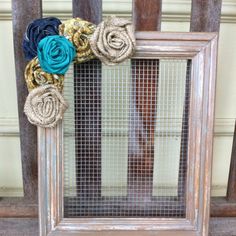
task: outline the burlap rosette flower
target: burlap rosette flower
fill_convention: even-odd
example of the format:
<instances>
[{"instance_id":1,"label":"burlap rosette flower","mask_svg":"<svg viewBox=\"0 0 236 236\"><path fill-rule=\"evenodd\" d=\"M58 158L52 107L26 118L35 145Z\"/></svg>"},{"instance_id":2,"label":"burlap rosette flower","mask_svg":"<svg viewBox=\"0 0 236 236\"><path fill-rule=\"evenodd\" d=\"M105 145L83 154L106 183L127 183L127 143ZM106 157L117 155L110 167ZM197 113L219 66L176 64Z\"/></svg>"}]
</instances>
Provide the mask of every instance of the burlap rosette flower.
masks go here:
<instances>
[{"instance_id":1,"label":"burlap rosette flower","mask_svg":"<svg viewBox=\"0 0 236 236\"><path fill-rule=\"evenodd\" d=\"M66 101L65 101L63 97L54 85L44 85L46 86L41 86L32 90L29 94L26 100L24 108L24 111L30 123L45 128L55 127L59 120L61 120L65 111L68 107L68 105Z\"/></svg>"},{"instance_id":2,"label":"burlap rosette flower","mask_svg":"<svg viewBox=\"0 0 236 236\"><path fill-rule=\"evenodd\" d=\"M76 49L77 55L75 59L78 63L81 63L89 60L94 58L94 55L90 47L89 40L94 32L96 27L95 25L89 22L79 18L74 18L66 21L62 23L59 27L59 33L64 36L72 42Z\"/></svg>"},{"instance_id":3,"label":"burlap rosette flower","mask_svg":"<svg viewBox=\"0 0 236 236\"><path fill-rule=\"evenodd\" d=\"M54 84L61 93L63 89L64 80L64 76L62 75L54 74L50 74L42 70L42 69L40 66L38 58L37 57L33 59L32 59L26 66L24 75L28 90L30 91L37 87L49 84Z\"/></svg>"},{"instance_id":4,"label":"burlap rosette flower","mask_svg":"<svg viewBox=\"0 0 236 236\"><path fill-rule=\"evenodd\" d=\"M114 16L108 18L99 24L96 29L93 35L90 39L90 45L92 50L96 57L98 57L101 61L107 65L115 65L122 62L128 58L132 56L135 50L135 41L134 30L132 24L129 20L118 18Z\"/></svg>"}]
</instances>

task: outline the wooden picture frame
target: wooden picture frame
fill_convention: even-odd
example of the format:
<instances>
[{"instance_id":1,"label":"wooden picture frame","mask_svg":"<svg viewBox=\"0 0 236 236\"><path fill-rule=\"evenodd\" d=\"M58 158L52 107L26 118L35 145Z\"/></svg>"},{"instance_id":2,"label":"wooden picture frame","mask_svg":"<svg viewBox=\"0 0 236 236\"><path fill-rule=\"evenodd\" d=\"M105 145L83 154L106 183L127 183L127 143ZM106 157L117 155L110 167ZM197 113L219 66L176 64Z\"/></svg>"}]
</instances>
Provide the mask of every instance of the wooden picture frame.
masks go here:
<instances>
[{"instance_id":1,"label":"wooden picture frame","mask_svg":"<svg viewBox=\"0 0 236 236\"><path fill-rule=\"evenodd\" d=\"M218 33L174 33L152 32L136 32L137 46L134 58L152 59L171 58L175 58L191 60L191 91L190 98L188 140L188 161L186 191L186 217L181 219L175 218L68 218L63 218L63 126L61 123L55 129L48 129L38 128L38 147L39 175L39 204L40 236L49 236L53 235L58 236L77 235L106 236L110 235L115 236L131 235L140 236L152 235L156 232L162 236L208 236L208 227L210 203L210 193L213 137L214 109L216 73Z\"/></svg>"}]
</instances>

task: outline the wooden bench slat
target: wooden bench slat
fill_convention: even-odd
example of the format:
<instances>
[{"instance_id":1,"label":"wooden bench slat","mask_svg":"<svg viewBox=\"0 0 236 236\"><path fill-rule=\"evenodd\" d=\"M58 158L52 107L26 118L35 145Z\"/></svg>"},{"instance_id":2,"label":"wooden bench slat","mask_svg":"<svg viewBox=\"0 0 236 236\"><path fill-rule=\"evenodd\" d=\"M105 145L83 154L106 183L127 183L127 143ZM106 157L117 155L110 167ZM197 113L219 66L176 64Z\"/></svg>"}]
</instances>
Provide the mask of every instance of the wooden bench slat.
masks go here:
<instances>
[{"instance_id":1,"label":"wooden bench slat","mask_svg":"<svg viewBox=\"0 0 236 236\"><path fill-rule=\"evenodd\" d=\"M85 0L87 1L81 0L73 0L73 5L72 3L73 9L73 17L79 17L83 19L91 22L95 24L99 24L101 22L102 18L102 0Z\"/></svg>"},{"instance_id":2,"label":"wooden bench slat","mask_svg":"<svg viewBox=\"0 0 236 236\"><path fill-rule=\"evenodd\" d=\"M20 197L3 197L5 198L0 198L0 218L4 218L3 217L7 218L11 217L12 218L18 218L33 217L37 217L38 215L38 204L34 201L32 201L32 202L27 199Z\"/></svg>"},{"instance_id":3,"label":"wooden bench slat","mask_svg":"<svg viewBox=\"0 0 236 236\"><path fill-rule=\"evenodd\" d=\"M15 66L16 70L16 82L17 90L18 110L20 133L21 156L24 193L25 198L32 199L36 200L38 192L37 190L38 186L37 173L37 130L35 126L31 125L28 121L26 116L23 111L25 100L28 94L28 92L25 81L24 76L24 72L27 61L24 58L22 47L22 42L25 31L28 24L33 20L42 16L42 0L36 0L33 1L29 0L12 0L13 31L14 45Z\"/></svg>"},{"instance_id":4,"label":"wooden bench slat","mask_svg":"<svg viewBox=\"0 0 236 236\"><path fill-rule=\"evenodd\" d=\"M220 24L221 9L222 5L222 0L192 0L191 16L190 29L191 32L219 32Z\"/></svg>"},{"instance_id":5,"label":"wooden bench slat","mask_svg":"<svg viewBox=\"0 0 236 236\"><path fill-rule=\"evenodd\" d=\"M161 18L162 0L133 0L133 22L135 26L135 30L138 31L160 31L161 29Z\"/></svg>"},{"instance_id":6,"label":"wooden bench slat","mask_svg":"<svg viewBox=\"0 0 236 236\"><path fill-rule=\"evenodd\" d=\"M210 211L211 217L236 217L236 202L231 202L227 201L226 197L212 197L211 200L211 213Z\"/></svg>"}]
</instances>

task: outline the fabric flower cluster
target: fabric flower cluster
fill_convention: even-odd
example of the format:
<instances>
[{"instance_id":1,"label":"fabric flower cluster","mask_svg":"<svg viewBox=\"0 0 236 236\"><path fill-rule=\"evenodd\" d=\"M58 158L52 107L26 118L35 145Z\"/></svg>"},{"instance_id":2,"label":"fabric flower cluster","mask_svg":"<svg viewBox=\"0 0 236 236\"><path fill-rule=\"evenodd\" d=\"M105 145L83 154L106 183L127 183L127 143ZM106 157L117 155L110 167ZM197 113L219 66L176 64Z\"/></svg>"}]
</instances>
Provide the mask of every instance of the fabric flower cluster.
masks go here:
<instances>
[{"instance_id":1,"label":"fabric flower cluster","mask_svg":"<svg viewBox=\"0 0 236 236\"><path fill-rule=\"evenodd\" d=\"M116 17L109 17L97 26L89 22L79 18L73 18L62 23L60 20L54 17L37 19L30 23L26 30L23 41L23 49L26 60L30 60L25 69L25 79L29 92L24 109L25 113L32 124L46 128L55 126L60 119L62 119L64 113L68 106L62 95L64 82L64 76L72 62L79 63L85 62L94 58L99 58L105 65L114 65L122 62L133 55L135 48L135 40L133 27L131 22L125 19L121 19Z\"/></svg>"}]
</instances>

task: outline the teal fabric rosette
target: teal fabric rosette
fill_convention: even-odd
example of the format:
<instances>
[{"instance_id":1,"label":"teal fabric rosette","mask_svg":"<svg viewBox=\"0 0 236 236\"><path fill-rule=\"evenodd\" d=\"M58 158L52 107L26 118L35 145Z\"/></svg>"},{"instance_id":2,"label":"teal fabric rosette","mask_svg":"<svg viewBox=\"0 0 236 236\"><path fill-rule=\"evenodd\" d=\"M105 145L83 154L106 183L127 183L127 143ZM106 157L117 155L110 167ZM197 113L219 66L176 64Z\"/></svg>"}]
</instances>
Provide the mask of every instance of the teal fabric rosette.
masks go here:
<instances>
[{"instance_id":1,"label":"teal fabric rosette","mask_svg":"<svg viewBox=\"0 0 236 236\"><path fill-rule=\"evenodd\" d=\"M63 36L55 35L53 36L48 36L44 38L39 42L38 49L38 57L40 65L43 70L48 73L55 74L65 74L68 69L70 64L73 60L76 55L76 50L71 42Z\"/></svg>"}]
</instances>

